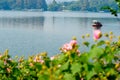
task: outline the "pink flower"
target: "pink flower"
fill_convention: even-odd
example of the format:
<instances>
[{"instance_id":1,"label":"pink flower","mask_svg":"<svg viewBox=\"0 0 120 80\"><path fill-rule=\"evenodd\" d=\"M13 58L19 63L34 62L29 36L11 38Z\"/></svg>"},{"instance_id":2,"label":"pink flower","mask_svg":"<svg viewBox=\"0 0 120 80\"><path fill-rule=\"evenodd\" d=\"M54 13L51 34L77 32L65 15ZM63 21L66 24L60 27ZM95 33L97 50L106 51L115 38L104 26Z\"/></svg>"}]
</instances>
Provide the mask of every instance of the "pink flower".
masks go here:
<instances>
[{"instance_id":1,"label":"pink flower","mask_svg":"<svg viewBox=\"0 0 120 80\"><path fill-rule=\"evenodd\" d=\"M44 62L45 61L41 59L41 56L37 56L34 58L34 62L40 62L42 65Z\"/></svg>"},{"instance_id":2,"label":"pink flower","mask_svg":"<svg viewBox=\"0 0 120 80\"><path fill-rule=\"evenodd\" d=\"M35 56L34 61L35 62L39 62L40 58L39 56Z\"/></svg>"},{"instance_id":3,"label":"pink flower","mask_svg":"<svg viewBox=\"0 0 120 80\"><path fill-rule=\"evenodd\" d=\"M97 39L101 38L102 34L100 30L95 30L93 34L94 41L95 40L99 40Z\"/></svg>"},{"instance_id":4,"label":"pink flower","mask_svg":"<svg viewBox=\"0 0 120 80\"><path fill-rule=\"evenodd\" d=\"M67 43L63 45L62 50L65 52L69 51L67 50L72 50L72 45L68 43Z\"/></svg>"},{"instance_id":5,"label":"pink flower","mask_svg":"<svg viewBox=\"0 0 120 80\"><path fill-rule=\"evenodd\" d=\"M77 41L76 40L72 40L72 42L71 40L69 44L71 44L71 46L78 44L77 43Z\"/></svg>"},{"instance_id":6,"label":"pink flower","mask_svg":"<svg viewBox=\"0 0 120 80\"><path fill-rule=\"evenodd\" d=\"M44 60L39 60L39 61L42 65L44 62Z\"/></svg>"},{"instance_id":7,"label":"pink flower","mask_svg":"<svg viewBox=\"0 0 120 80\"><path fill-rule=\"evenodd\" d=\"M77 41L76 40L72 40L68 43L64 44L62 48L60 49L64 52L66 52L72 50L75 46L76 44L77 46Z\"/></svg>"}]
</instances>

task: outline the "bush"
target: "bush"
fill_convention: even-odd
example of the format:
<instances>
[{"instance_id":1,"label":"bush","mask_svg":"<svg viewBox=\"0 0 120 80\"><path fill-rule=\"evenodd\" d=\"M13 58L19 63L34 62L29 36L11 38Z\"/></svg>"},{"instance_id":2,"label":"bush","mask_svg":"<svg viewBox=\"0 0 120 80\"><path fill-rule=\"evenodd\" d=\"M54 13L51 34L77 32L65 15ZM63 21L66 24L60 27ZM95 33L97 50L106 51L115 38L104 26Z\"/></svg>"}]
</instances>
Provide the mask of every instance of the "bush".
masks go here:
<instances>
[{"instance_id":1,"label":"bush","mask_svg":"<svg viewBox=\"0 0 120 80\"><path fill-rule=\"evenodd\" d=\"M71 41L70 42L63 45L60 50L61 52L61 53L52 57L47 56L47 53L45 52L32 56L31 55L28 59L24 59L24 57L16 57L12 59L8 53L10 52L7 50L2 54L0 56L0 79L3 80L120 80L120 37L116 38L113 42L113 40L115 37L111 31L109 34L104 34L105 37L107 37L107 40L98 40L94 42L96 43L90 46L90 43L86 41L82 43L89 48L90 48L90 50L85 52L80 52L79 50L79 46L76 39L75 38ZM86 34L88 35L84 36L84 39L89 37L90 35Z\"/></svg>"}]
</instances>

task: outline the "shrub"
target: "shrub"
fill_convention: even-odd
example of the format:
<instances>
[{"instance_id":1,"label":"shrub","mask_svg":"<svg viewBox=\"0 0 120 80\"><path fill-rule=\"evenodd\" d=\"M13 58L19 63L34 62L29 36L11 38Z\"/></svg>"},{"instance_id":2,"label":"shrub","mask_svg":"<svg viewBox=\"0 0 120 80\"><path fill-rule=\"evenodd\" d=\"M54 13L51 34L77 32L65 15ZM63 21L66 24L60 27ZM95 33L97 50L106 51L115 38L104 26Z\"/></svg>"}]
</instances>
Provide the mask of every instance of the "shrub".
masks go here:
<instances>
[{"instance_id":1,"label":"shrub","mask_svg":"<svg viewBox=\"0 0 120 80\"><path fill-rule=\"evenodd\" d=\"M27 59L24 59L24 57L16 57L12 59L10 55L8 53L10 52L7 50L2 54L0 56L0 79L3 80L120 80L120 37L116 38L113 42L113 40L115 37L111 31L109 34L104 34L105 37L107 37L107 40L99 40L95 41L95 44L90 45L90 43L86 41L82 43L86 46L91 50L84 52L80 52L79 50L79 46L76 39L75 38L71 41L70 42L63 45L60 50L61 52L61 53L52 57L49 57L46 52L41 53L36 55L31 56ZM87 34L83 39L87 38L91 35Z\"/></svg>"}]
</instances>

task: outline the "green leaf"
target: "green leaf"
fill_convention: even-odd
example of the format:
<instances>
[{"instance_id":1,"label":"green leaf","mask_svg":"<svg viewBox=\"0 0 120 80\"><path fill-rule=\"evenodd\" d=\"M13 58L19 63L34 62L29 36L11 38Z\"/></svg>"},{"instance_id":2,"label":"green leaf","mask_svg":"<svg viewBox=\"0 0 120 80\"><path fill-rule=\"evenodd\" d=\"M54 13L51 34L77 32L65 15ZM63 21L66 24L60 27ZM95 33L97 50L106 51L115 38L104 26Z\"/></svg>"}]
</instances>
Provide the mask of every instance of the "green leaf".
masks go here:
<instances>
[{"instance_id":1,"label":"green leaf","mask_svg":"<svg viewBox=\"0 0 120 80\"><path fill-rule=\"evenodd\" d=\"M117 11L111 8L110 7L110 11L112 15L117 16Z\"/></svg>"},{"instance_id":2,"label":"green leaf","mask_svg":"<svg viewBox=\"0 0 120 80\"><path fill-rule=\"evenodd\" d=\"M105 42L106 41L102 40L98 42L97 45L97 46L101 46L105 44Z\"/></svg>"},{"instance_id":3,"label":"green leaf","mask_svg":"<svg viewBox=\"0 0 120 80\"><path fill-rule=\"evenodd\" d=\"M89 47L90 43L86 41L84 41L83 44L88 47Z\"/></svg>"},{"instance_id":4,"label":"green leaf","mask_svg":"<svg viewBox=\"0 0 120 80\"><path fill-rule=\"evenodd\" d=\"M88 65L86 64L87 63L83 64L82 68L83 67L85 71L88 71Z\"/></svg>"},{"instance_id":5,"label":"green leaf","mask_svg":"<svg viewBox=\"0 0 120 80\"><path fill-rule=\"evenodd\" d=\"M107 62L108 63L112 63L112 61L114 57L112 54L107 54L109 55L105 56L105 58Z\"/></svg>"},{"instance_id":6,"label":"green leaf","mask_svg":"<svg viewBox=\"0 0 120 80\"><path fill-rule=\"evenodd\" d=\"M39 76L39 80L49 80L49 76L47 75L39 75L38 78Z\"/></svg>"},{"instance_id":7,"label":"green leaf","mask_svg":"<svg viewBox=\"0 0 120 80\"><path fill-rule=\"evenodd\" d=\"M109 6L105 6L100 9L104 10L109 10L111 8Z\"/></svg>"},{"instance_id":8,"label":"green leaf","mask_svg":"<svg viewBox=\"0 0 120 80\"><path fill-rule=\"evenodd\" d=\"M45 65L48 67L50 67L50 60L47 58L45 61Z\"/></svg>"},{"instance_id":9,"label":"green leaf","mask_svg":"<svg viewBox=\"0 0 120 80\"><path fill-rule=\"evenodd\" d=\"M4 67L4 62L0 60L0 67L4 68L2 67Z\"/></svg>"},{"instance_id":10,"label":"green leaf","mask_svg":"<svg viewBox=\"0 0 120 80\"><path fill-rule=\"evenodd\" d=\"M95 62L94 65L94 70L97 72L102 72L103 71L102 66L99 62Z\"/></svg>"},{"instance_id":11,"label":"green leaf","mask_svg":"<svg viewBox=\"0 0 120 80\"><path fill-rule=\"evenodd\" d=\"M109 6L105 6L100 9L105 10L109 10L110 11L112 15L117 16L119 16L117 14L117 10L114 9Z\"/></svg>"},{"instance_id":12,"label":"green leaf","mask_svg":"<svg viewBox=\"0 0 120 80\"><path fill-rule=\"evenodd\" d=\"M105 51L107 54L111 52L111 47L110 46L106 46L105 49Z\"/></svg>"},{"instance_id":13,"label":"green leaf","mask_svg":"<svg viewBox=\"0 0 120 80\"><path fill-rule=\"evenodd\" d=\"M62 71L67 70L69 66L69 61L65 63L60 67L61 72Z\"/></svg>"},{"instance_id":14,"label":"green leaf","mask_svg":"<svg viewBox=\"0 0 120 80\"><path fill-rule=\"evenodd\" d=\"M6 72L4 70L0 70L0 74L2 74Z\"/></svg>"},{"instance_id":15,"label":"green leaf","mask_svg":"<svg viewBox=\"0 0 120 80\"><path fill-rule=\"evenodd\" d=\"M86 77L87 77L87 80L89 80L97 73L93 70L91 71L89 71Z\"/></svg>"},{"instance_id":16,"label":"green leaf","mask_svg":"<svg viewBox=\"0 0 120 80\"><path fill-rule=\"evenodd\" d=\"M93 44L91 47L91 49L92 49L98 45Z\"/></svg>"},{"instance_id":17,"label":"green leaf","mask_svg":"<svg viewBox=\"0 0 120 80\"><path fill-rule=\"evenodd\" d=\"M36 69L41 70L42 69L42 65L39 63L35 63Z\"/></svg>"},{"instance_id":18,"label":"green leaf","mask_svg":"<svg viewBox=\"0 0 120 80\"><path fill-rule=\"evenodd\" d=\"M87 63L88 62L89 54L88 53L84 53L80 55L79 61L83 63Z\"/></svg>"},{"instance_id":19,"label":"green leaf","mask_svg":"<svg viewBox=\"0 0 120 80\"><path fill-rule=\"evenodd\" d=\"M79 73L82 66L83 65L81 65L78 63L73 63L71 66L72 73L74 74L78 72Z\"/></svg>"},{"instance_id":20,"label":"green leaf","mask_svg":"<svg viewBox=\"0 0 120 80\"><path fill-rule=\"evenodd\" d=\"M101 48L96 47L92 49L91 50L89 54L89 58L91 59L95 58L99 58L103 53L104 55L104 50Z\"/></svg>"},{"instance_id":21,"label":"green leaf","mask_svg":"<svg viewBox=\"0 0 120 80\"><path fill-rule=\"evenodd\" d=\"M58 62L62 62L66 61L67 57L62 53L62 55L61 53L57 59L58 59Z\"/></svg>"},{"instance_id":22,"label":"green leaf","mask_svg":"<svg viewBox=\"0 0 120 80\"><path fill-rule=\"evenodd\" d=\"M36 76L36 72L34 71L30 71L30 75L35 76Z\"/></svg>"},{"instance_id":23,"label":"green leaf","mask_svg":"<svg viewBox=\"0 0 120 80\"><path fill-rule=\"evenodd\" d=\"M64 78L64 80L75 80L75 77L71 74L69 73L65 73Z\"/></svg>"}]
</instances>

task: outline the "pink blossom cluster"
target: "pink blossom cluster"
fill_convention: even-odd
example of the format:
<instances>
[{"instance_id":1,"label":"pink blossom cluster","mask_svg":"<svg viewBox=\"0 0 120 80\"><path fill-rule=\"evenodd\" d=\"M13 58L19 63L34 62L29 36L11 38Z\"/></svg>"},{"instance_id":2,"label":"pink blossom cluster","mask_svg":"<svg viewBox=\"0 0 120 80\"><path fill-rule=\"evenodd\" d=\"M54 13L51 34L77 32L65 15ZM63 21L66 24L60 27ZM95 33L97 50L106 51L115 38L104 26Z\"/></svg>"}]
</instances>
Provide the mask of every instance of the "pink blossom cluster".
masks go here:
<instances>
[{"instance_id":1,"label":"pink blossom cluster","mask_svg":"<svg viewBox=\"0 0 120 80\"><path fill-rule=\"evenodd\" d=\"M93 34L94 41L95 40L99 40L97 39L101 38L102 34L100 30L95 30Z\"/></svg>"},{"instance_id":2,"label":"pink blossom cluster","mask_svg":"<svg viewBox=\"0 0 120 80\"><path fill-rule=\"evenodd\" d=\"M43 61L42 56L35 56L34 61L34 62L38 62L42 64L44 63L44 59Z\"/></svg>"},{"instance_id":3,"label":"pink blossom cluster","mask_svg":"<svg viewBox=\"0 0 120 80\"><path fill-rule=\"evenodd\" d=\"M70 42L63 45L61 49L64 53L65 52L69 51L73 49L77 43L77 41L75 40L71 40Z\"/></svg>"}]
</instances>

